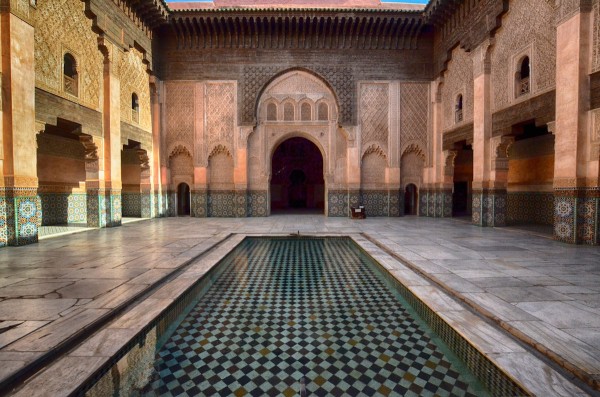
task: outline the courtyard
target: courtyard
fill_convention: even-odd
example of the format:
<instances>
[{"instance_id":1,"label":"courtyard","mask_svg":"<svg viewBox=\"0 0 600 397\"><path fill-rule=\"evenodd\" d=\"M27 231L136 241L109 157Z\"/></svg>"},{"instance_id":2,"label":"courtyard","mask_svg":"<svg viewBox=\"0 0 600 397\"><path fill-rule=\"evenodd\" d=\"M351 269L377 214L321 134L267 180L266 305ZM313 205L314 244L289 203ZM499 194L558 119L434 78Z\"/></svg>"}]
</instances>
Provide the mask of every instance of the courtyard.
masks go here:
<instances>
[{"instance_id":1,"label":"courtyard","mask_svg":"<svg viewBox=\"0 0 600 397\"><path fill-rule=\"evenodd\" d=\"M104 327L130 311L139 312L129 327L134 329L158 314L161 307L153 293L167 287L162 297L176 298L189 284L176 284L185 268L196 269L188 278L198 278L246 236L300 235L351 236L401 282L488 356L506 368L527 368L531 371L519 373L549 395L573 395L577 389L571 382L583 388L577 394L593 393L600 380L600 252L597 247L569 245L521 230L505 228L482 228L457 220L414 217L356 220L309 215L278 215L267 218L225 219L164 218L130 223L118 228L94 230L46 239L37 244L21 247L8 247L0 251L0 374L4 389L18 385L28 376L35 375L18 393L23 395L66 394L90 376L90 371L113 354L117 340L124 344L136 332L123 326L107 340ZM535 373L537 367L526 362L536 356L546 365L560 372ZM85 354L76 354L78 343L90 344L95 348L88 347ZM478 324L493 327L481 335ZM49 362L54 364L39 373Z\"/></svg>"}]
</instances>

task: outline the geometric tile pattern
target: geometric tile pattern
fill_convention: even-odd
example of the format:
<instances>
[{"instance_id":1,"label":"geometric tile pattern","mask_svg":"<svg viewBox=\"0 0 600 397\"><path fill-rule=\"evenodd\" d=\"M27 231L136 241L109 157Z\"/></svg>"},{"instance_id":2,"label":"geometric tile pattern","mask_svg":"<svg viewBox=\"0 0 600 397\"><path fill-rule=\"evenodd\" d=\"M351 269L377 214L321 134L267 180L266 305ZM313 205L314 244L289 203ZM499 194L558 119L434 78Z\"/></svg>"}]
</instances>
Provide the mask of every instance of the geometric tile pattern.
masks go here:
<instances>
[{"instance_id":1,"label":"geometric tile pattern","mask_svg":"<svg viewBox=\"0 0 600 397\"><path fill-rule=\"evenodd\" d=\"M348 190L336 191L330 190L328 193L328 217L349 217L348 195ZM358 202L354 206L358 206Z\"/></svg>"},{"instance_id":2,"label":"geometric tile pattern","mask_svg":"<svg viewBox=\"0 0 600 397\"><path fill-rule=\"evenodd\" d=\"M0 188L0 247L9 245L14 246L24 245L34 243L38 241L38 230L41 225L42 213L41 203L36 188Z\"/></svg>"},{"instance_id":3,"label":"geometric tile pattern","mask_svg":"<svg viewBox=\"0 0 600 397\"><path fill-rule=\"evenodd\" d=\"M141 217L142 207L142 194L140 193L122 192L122 216L127 217Z\"/></svg>"},{"instance_id":4,"label":"geometric tile pattern","mask_svg":"<svg viewBox=\"0 0 600 397\"><path fill-rule=\"evenodd\" d=\"M345 239L289 239L271 240L249 239L243 242L238 255L229 259L230 265L173 332L157 353L154 374L141 393L152 395L270 396L281 395L417 396L421 395L464 396L487 396L481 385L441 343L374 271L368 260Z\"/></svg>"},{"instance_id":5,"label":"geometric tile pattern","mask_svg":"<svg viewBox=\"0 0 600 397\"><path fill-rule=\"evenodd\" d=\"M208 197L207 208L209 217L236 217L235 205L236 201L236 196L234 191L208 191Z\"/></svg>"},{"instance_id":6,"label":"geometric tile pattern","mask_svg":"<svg viewBox=\"0 0 600 397\"><path fill-rule=\"evenodd\" d=\"M247 195L246 191L210 191L209 189L207 196L207 213L209 217L247 217Z\"/></svg>"},{"instance_id":7,"label":"geometric tile pattern","mask_svg":"<svg viewBox=\"0 0 600 397\"><path fill-rule=\"evenodd\" d=\"M104 202L105 203L105 207L101 209L101 214L107 217L106 222L107 227L113 227L121 225L122 215L122 198L120 190L110 189L112 190L106 190L106 194Z\"/></svg>"},{"instance_id":8,"label":"geometric tile pattern","mask_svg":"<svg viewBox=\"0 0 600 397\"><path fill-rule=\"evenodd\" d=\"M507 199L507 224L532 224L553 225L554 219L554 196L552 192L509 192Z\"/></svg>"},{"instance_id":9,"label":"geometric tile pattern","mask_svg":"<svg viewBox=\"0 0 600 397\"><path fill-rule=\"evenodd\" d=\"M420 189L419 210L419 216L424 216L440 218L441 217L452 217L453 213L452 212L453 200L452 191L448 189Z\"/></svg>"},{"instance_id":10,"label":"geometric tile pattern","mask_svg":"<svg viewBox=\"0 0 600 397\"><path fill-rule=\"evenodd\" d=\"M429 189L420 189L419 206L419 216L424 217L428 216L428 205L429 201L428 199L429 195L433 194L431 190Z\"/></svg>"},{"instance_id":11,"label":"geometric tile pattern","mask_svg":"<svg viewBox=\"0 0 600 397\"><path fill-rule=\"evenodd\" d=\"M554 236L556 240L562 241L568 243L598 245L600 242L599 231L600 213L600 188L563 188L554 190Z\"/></svg>"},{"instance_id":12,"label":"geometric tile pattern","mask_svg":"<svg viewBox=\"0 0 600 397\"><path fill-rule=\"evenodd\" d=\"M265 217L269 212L269 208L268 191L248 191L247 204L248 211L247 215L250 217Z\"/></svg>"},{"instance_id":13,"label":"geometric tile pattern","mask_svg":"<svg viewBox=\"0 0 600 397\"><path fill-rule=\"evenodd\" d=\"M507 194L506 190L498 189L484 189L480 190L474 190L472 196L472 218L473 224L484 227L493 227L506 226L507 200Z\"/></svg>"},{"instance_id":14,"label":"geometric tile pattern","mask_svg":"<svg viewBox=\"0 0 600 397\"><path fill-rule=\"evenodd\" d=\"M400 216L400 205L403 198L398 191L389 191L361 190L361 204L365 207L366 216Z\"/></svg>"},{"instance_id":15,"label":"geometric tile pattern","mask_svg":"<svg viewBox=\"0 0 600 397\"><path fill-rule=\"evenodd\" d=\"M41 201L43 217L42 218L42 225L53 225L71 223L85 223L87 220L87 194L53 193L43 193L39 194Z\"/></svg>"}]
</instances>

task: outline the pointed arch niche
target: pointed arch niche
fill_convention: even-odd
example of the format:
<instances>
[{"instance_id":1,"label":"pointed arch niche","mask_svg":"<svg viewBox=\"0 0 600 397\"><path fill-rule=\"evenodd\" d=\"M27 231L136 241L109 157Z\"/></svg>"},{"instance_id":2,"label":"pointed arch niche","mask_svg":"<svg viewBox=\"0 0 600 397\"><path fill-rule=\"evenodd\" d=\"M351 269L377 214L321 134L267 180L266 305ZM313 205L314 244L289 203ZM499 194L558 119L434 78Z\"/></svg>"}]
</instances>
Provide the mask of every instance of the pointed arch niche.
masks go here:
<instances>
[{"instance_id":1,"label":"pointed arch niche","mask_svg":"<svg viewBox=\"0 0 600 397\"><path fill-rule=\"evenodd\" d=\"M247 165L249 198L249 214L268 215L270 211L273 172L272 168L274 151L285 141L292 138L304 138L316 146L322 154L324 190L324 213L328 214L329 191L345 188L345 170L339 170L341 162L336 161L346 156L347 145L346 137L338 126L338 111L337 98L331 87L325 80L309 71L294 69L275 76L264 88L257 102L257 126L248 139L248 161ZM327 109L327 117L319 117L319 106Z\"/></svg>"}]
</instances>

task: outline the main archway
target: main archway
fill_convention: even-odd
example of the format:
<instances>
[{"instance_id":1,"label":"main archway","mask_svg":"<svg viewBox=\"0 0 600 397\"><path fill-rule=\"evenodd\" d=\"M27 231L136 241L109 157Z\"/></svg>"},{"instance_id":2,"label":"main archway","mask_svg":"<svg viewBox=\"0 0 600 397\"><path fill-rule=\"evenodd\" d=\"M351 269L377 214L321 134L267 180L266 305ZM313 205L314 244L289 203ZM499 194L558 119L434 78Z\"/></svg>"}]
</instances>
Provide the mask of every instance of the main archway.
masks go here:
<instances>
[{"instance_id":1,"label":"main archway","mask_svg":"<svg viewBox=\"0 0 600 397\"><path fill-rule=\"evenodd\" d=\"M271 162L271 179L270 183L271 213L323 213L325 204L325 186L323 174L323 155L317 146L309 140L301 137L293 137L282 142L274 151Z\"/></svg>"}]
</instances>

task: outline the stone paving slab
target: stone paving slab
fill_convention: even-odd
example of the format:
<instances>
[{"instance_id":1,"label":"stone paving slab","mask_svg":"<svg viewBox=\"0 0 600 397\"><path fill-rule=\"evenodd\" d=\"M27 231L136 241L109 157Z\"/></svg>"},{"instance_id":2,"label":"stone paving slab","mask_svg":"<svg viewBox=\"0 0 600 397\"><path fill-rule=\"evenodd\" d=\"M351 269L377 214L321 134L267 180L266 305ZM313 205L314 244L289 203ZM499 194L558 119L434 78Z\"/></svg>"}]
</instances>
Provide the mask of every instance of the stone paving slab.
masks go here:
<instances>
[{"instance_id":1,"label":"stone paving slab","mask_svg":"<svg viewBox=\"0 0 600 397\"><path fill-rule=\"evenodd\" d=\"M267 218L229 219L167 218L133 223L117 228L97 230L49 239L30 246L0 249L0 323L14 321L18 312L22 322L11 328L15 339L0 349L0 377L10 373L38 357L41 347L38 337L46 331L58 343L79 327L84 327L89 319L111 310L135 296L165 273L178 267L226 234L233 232L254 235L300 232L306 233L350 234L365 233L380 245L408 262L427 277L416 277L400 268L395 276L403 277L416 288L428 288L429 280L444 279L457 288L456 294L460 300L471 301L502 323L536 342L535 347L579 375L586 374L585 381L597 388L600 383L600 339L599 334L600 302L600 247L571 246L544 238L504 229L481 228L454 220L410 217L402 218L371 218L364 220L312 216L274 216ZM14 284L30 282L45 286L37 295L14 296ZM76 283L98 282L99 294L92 297ZM160 301L169 301L180 288L163 290ZM207 270L201 267L187 277L193 279ZM66 288L74 298L63 298L58 291ZM66 325L62 331L55 332L56 323ZM447 306L439 309L452 308L452 304L441 299ZM565 305L569 305L570 313L565 316ZM38 309L47 304L49 311ZM41 321L49 321L37 328Z\"/></svg>"}]
</instances>

